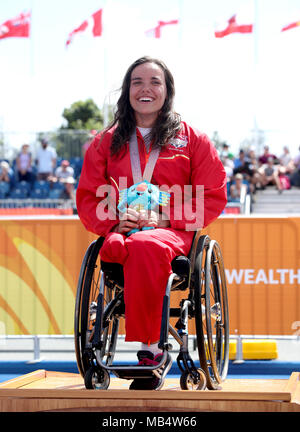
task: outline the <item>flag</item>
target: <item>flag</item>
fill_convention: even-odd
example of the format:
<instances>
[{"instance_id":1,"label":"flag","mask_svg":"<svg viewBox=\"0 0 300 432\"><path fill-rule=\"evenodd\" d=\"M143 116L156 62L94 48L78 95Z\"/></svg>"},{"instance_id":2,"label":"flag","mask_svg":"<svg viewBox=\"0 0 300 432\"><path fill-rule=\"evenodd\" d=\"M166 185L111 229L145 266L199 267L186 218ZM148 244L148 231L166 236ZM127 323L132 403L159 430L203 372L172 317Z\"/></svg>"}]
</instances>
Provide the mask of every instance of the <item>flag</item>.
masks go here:
<instances>
[{"instance_id":1,"label":"flag","mask_svg":"<svg viewBox=\"0 0 300 432\"><path fill-rule=\"evenodd\" d=\"M295 28L300 26L300 21L296 21L298 22L294 22L286 26L281 29L282 32L285 31Z\"/></svg>"},{"instance_id":2,"label":"flag","mask_svg":"<svg viewBox=\"0 0 300 432\"><path fill-rule=\"evenodd\" d=\"M0 25L0 39L11 37L21 37L28 38L30 35L30 24L31 12L26 12L20 14L16 17L7 21Z\"/></svg>"},{"instance_id":3,"label":"flag","mask_svg":"<svg viewBox=\"0 0 300 432\"><path fill-rule=\"evenodd\" d=\"M220 38L224 37L232 33L252 33L253 29L253 25L251 24L237 24L236 19L236 15L234 15L228 20L228 24L226 28L224 30L220 31L215 31L215 37Z\"/></svg>"},{"instance_id":4,"label":"flag","mask_svg":"<svg viewBox=\"0 0 300 432\"><path fill-rule=\"evenodd\" d=\"M102 9L98 10L98 11L91 15L91 17L83 22L80 26L73 30L69 35L67 40L66 45L67 46L71 43L73 38L76 33L84 32L86 29L90 29L94 37L100 37L102 34Z\"/></svg>"},{"instance_id":5,"label":"flag","mask_svg":"<svg viewBox=\"0 0 300 432\"><path fill-rule=\"evenodd\" d=\"M156 38L160 38L161 36L161 30L164 26L169 25L179 24L179 20L171 20L169 21L158 21L158 25L154 28L147 31L146 30L146 35L149 36Z\"/></svg>"}]
</instances>

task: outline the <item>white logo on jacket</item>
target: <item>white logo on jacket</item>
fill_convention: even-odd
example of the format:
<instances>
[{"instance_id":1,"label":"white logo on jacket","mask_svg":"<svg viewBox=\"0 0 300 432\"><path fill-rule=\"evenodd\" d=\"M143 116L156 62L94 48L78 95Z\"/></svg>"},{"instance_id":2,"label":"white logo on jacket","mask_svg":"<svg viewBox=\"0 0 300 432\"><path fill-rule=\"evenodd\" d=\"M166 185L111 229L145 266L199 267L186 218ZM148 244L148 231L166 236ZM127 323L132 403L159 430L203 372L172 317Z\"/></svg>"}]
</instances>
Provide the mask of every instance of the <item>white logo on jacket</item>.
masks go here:
<instances>
[{"instance_id":1,"label":"white logo on jacket","mask_svg":"<svg viewBox=\"0 0 300 432\"><path fill-rule=\"evenodd\" d=\"M186 147L188 143L188 140L186 136L184 136L181 135L174 138L169 141L170 148L171 147L175 148L173 149L178 149Z\"/></svg>"}]
</instances>

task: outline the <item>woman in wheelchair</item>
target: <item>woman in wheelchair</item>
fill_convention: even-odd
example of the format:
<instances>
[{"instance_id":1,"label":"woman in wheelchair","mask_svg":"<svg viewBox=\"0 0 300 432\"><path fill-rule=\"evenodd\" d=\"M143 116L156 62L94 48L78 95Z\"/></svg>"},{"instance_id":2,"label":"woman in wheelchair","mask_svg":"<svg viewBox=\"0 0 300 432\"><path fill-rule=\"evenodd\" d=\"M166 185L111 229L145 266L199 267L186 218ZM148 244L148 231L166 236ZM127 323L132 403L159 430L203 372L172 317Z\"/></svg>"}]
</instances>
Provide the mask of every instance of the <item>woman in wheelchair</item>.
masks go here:
<instances>
[{"instance_id":1,"label":"woman in wheelchair","mask_svg":"<svg viewBox=\"0 0 300 432\"><path fill-rule=\"evenodd\" d=\"M141 349L137 354L139 365L155 365L161 362L163 351L159 346L163 301L167 282L172 270L172 261L175 257L189 255L195 232L208 225L220 215L226 204L226 173L215 149L206 135L187 125L173 109L175 90L172 74L162 61L147 57L142 57L133 63L126 72L112 123L94 138L86 153L77 192L77 207L79 216L86 229L105 238L100 252L101 262L122 264L124 274L124 290L126 341L141 341ZM138 377L131 382L130 389L160 389L164 381L153 374L151 379ZM161 189L155 202L149 197L153 192L153 186ZM170 368L172 360L169 353L163 366L167 372ZM133 192L136 197L130 201L129 197Z\"/></svg>"}]
</instances>

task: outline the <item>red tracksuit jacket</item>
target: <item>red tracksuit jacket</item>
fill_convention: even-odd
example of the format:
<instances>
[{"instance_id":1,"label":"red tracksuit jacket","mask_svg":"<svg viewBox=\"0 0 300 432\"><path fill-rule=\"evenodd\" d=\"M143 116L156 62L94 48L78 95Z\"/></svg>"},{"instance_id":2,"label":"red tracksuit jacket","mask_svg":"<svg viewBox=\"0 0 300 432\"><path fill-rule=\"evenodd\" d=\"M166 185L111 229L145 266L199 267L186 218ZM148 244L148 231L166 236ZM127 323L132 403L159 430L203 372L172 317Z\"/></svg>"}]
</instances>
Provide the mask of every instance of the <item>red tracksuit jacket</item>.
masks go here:
<instances>
[{"instance_id":1,"label":"red tracksuit jacket","mask_svg":"<svg viewBox=\"0 0 300 432\"><path fill-rule=\"evenodd\" d=\"M178 255L188 255L194 233L186 231L187 224L194 224L194 229L205 227L219 216L226 204L226 173L214 147L206 136L182 122L182 128L176 139L170 140L167 146L161 151L153 172L152 183L159 185L176 186L175 191L183 190L184 185L192 185L194 195L188 204L192 204L192 209L196 214L203 203L204 214L199 220L188 212L180 211L185 202L183 196L182 205L172 194L169 213L171 228L141 231L128 237L110 231L119 222L115 212L109 212L110 218L100 220L98 209L102 205L104 194L99 186L110 185L115 193L118 204L118 189L121 177L127 179L127 188L133 184L131 169L130 155L128 150L118 157L110 157L110 147L113 131L107 132L100 144L100 135L95 138L86 153L77 192L77 206L79 217L88 230L106 238L101 250L101 258L105 261L123 264L124 274L124 293L126 313L126 340L153 343L159 340L161 318L162 302L168 277L172 271L170 262ZM143 173L147 157L143 139L137 129L141 166ZM203 185L203 200L196 196L196 187Z\"/></svg>"},{"instance_id":2,"label":"red tracksuit jacket","mask_svg":"<svg viewBox=\"0 0 300 432\"><path fill-rule=\"evenodd\" d=\"M194 193L197 185L203 185L204 213L203 227L207 226L220 215L227 202L226 189L226 174L215 148L210 142L207 136L190 127L182 121L182 129L177 138L170 141L166 148L161 151L152 175L152 183L160 186L165 185L170 187L177 185L183 189L185 185L192 185ZM101 236L105 236L118 222L118 218L103 220L99 220L97 216L97 207L104 195L102 191L98 191L98 195L103 195L97 198L96 193L99 186L106 184L111 185L116 193L117 205L118 201L118 190L120 177L128 179L127 188L133 184L129 151L126 151L125 155L118 157L110 157L110 147L113 131L108 131L99 146L100 135L96 136L86 153L76 196L78 213L82 222L87 229ZM186 219L184 209L180 221L177 213L171 211L170 217L171 221L171 227L175 229L186 229L186 224L192 224L192 220ZM144 170L147 155L141 135L137 131L142 173ZM193 208L195 211L196 197L193 197ZM171 208L173 203L171 198Z\"/></svg>"}]
</instances>

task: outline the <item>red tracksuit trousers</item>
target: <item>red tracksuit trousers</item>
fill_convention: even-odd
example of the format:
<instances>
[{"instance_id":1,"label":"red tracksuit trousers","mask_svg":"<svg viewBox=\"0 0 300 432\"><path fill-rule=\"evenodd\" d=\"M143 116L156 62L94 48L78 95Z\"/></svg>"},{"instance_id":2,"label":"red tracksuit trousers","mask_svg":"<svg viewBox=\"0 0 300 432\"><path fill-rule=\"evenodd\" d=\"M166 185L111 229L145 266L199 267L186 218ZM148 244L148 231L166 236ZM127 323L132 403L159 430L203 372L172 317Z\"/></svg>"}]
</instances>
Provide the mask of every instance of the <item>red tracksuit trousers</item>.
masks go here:
<instances>
[{"instance_id":1,"label":"red tracksuit trousers","mask_svg":"<svg viewBox=\"0 0 300 432\"><path fill-rule=\"evenodd\" d=\"M135 233L127 237L121 234L112 232L107 235L100 252L102 261L123 264L124 277L125 322L126 330L126 341L136 341L150 344L159 341L162 312L162 304L169 275L172 273L171 262L176 256L189 254L193 238L193 232L180 231L169 228L159 228Z\"/></svg>"}]
</instances>

